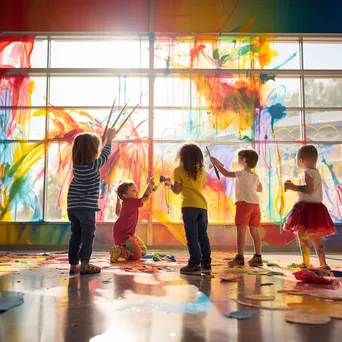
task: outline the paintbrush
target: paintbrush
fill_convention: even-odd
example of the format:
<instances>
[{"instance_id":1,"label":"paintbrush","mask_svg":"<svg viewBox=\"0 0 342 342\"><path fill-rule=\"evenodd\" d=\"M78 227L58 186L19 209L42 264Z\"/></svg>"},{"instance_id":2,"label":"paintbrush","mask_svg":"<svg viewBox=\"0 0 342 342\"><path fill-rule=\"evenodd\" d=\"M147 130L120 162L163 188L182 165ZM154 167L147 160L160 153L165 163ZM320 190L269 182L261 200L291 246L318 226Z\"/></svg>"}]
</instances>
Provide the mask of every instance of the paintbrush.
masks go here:
<instances>
[{"instance_id":1,"label":"paintbrush","mask_svg":"<svg viewBox=\"0 0 342 342\"><path fill-rule=\"evenodd\" d=\"M128 115L125 119L120 126L117 131L117 135L123 127L124 125L133 113L135 110L139 105L138 103ZM114 127L114 126L116 122L115 122L112 127L113 129Z\"/></svg>"},{"instance_id":2,"label":"paintbrush","mask_svg":"<svg viewBox=\"0 0 342 342\"><path fill-rule=\"evenodd\" d=\"M212 164L214 168L217 178L220 179L220 175L218 170L216 166L213 164ZM209 150L207 146L206 147L207 151L210 158L211 158L211 155Z\"/></svg>"},{"instance_id":3,"label":"paintbrush","mask_svg":"<svg viewBox=\"0 0 342 342\"><path fill-rule=\"evenodd\" d=\"M126 107L127 107L128 103L128 101L123 108L121 110L114 122L112 126L110 127L113 129L121 116Z\"/></svg>"},{"instance_id":4,"label":"paintbrush","mask_svg":"<svg viewBox=\"0 0 342 342\"><path fill-rule=\"evenodd\" d=\"M107 129L108 131L108 126L110 122L112 115L116 100L116 97L115 97L111 108L107 122L105 128L102 138L102 143L103 143L106 137Z\"/></svg>"}]
</instances>

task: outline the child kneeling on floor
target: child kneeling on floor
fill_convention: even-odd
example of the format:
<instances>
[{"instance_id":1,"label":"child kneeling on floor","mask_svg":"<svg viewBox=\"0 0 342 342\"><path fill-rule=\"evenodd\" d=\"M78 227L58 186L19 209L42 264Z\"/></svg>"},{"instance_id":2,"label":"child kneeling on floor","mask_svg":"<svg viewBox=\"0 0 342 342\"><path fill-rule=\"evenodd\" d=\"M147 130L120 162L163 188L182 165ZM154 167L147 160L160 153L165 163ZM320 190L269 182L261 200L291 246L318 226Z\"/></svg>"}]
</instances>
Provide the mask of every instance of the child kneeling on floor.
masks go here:
<instances>
[{"instance_id":1,"label":"child kneeling on floor","mask_svg":"<svg viewBox=\"0 0 342 342\"><path fill-rule=\"evenodd\" d=\"M116 207L116 215L119 216L113 228L113 239L116 245L117 246L112 247L110 253L110 263L116 263L120 257L127 260L138 260L147 253L147 249L143 242L135 233L139 215L139 208L143 206L144 203L148 201L152 192L156 190L156 186L154 184L152 177L143 196L139 199L139 192L136 185L133 181L126 181L120 184L117 190L118 197Z\"/></svg>"}]
</instances>

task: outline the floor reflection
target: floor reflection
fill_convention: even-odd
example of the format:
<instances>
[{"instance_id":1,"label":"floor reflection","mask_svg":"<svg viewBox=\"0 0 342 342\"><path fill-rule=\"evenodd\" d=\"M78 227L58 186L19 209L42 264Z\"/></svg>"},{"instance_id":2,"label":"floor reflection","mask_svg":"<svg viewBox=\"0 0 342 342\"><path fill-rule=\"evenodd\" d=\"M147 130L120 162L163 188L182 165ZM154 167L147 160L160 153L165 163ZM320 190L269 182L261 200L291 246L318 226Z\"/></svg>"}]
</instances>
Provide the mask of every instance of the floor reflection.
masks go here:
<instances>
[{"instance_id":1,"label":"floor reflection","mask_svg":"<svg viewBox=\"0 0 342 342\"><path fill-rule=\"evenodd\" d=\"M292 297L276 293L281 289L288 288L307 289L308 285L296 283L291 276L271 277L264 275L245 274L237 283L222 283L217 275L213 279L196 276L181 277L178 272L162 269L152 273L118 271L109 269L96 276L68 276L66 265L57 268L40 266L32 270L25 269L0 276L0 295L4 296L6 291L17 291L25 293L25 303L0 315L0 341L9 342L62 341L87 341L98 342L122 340L126 342L155 341L195 341L199 342L216 341L256 342L267 341L323 341L339 341L342 334L342 321L334 320L325 326L310 326L285 323L283 310L262 310L237 303L245 302L248 294L276 295L276 301L261 304L268 306L292 303L309 306L315 305L312 298ZM240 321L224 317L224 314L234 311L257 311L250 320ZM339 305L342 311L342 304L327 302L322 302L322 311L327 310L327 306ZM327 293L333 291L337 294L341 294L342 289L326 289ZM266 283L273 285L261 286Z\"/></svg>"}]
</instances>

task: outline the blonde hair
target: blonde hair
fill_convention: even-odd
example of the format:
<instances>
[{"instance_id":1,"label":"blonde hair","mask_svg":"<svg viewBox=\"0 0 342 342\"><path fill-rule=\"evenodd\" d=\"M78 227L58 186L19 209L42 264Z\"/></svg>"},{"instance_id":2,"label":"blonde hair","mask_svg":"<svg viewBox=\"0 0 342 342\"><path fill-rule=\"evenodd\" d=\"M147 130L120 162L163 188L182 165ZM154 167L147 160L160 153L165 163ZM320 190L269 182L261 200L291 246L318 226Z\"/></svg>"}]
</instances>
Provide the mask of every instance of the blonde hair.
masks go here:
<instances>
[{"instance_id":1,"label":"blonde hair","mask_svg":"<svg viewBox=\"0 0 342 342\"><path fill-rule=\"evenodd\" d=\"M317 162L318 156L318 152L316 148L312 145L305 145L307 146L303 146L298 150L297 154L298 158L300 158L304 160L308 160L308 159L315 163Z\"/></svg>"},{"instance_id":2,"label":"blonde hair","mask_svg":"<svg viewBox=\"0 0 342 342\"><path fill-rule=\"evenodd\" d=\"M72 157L73 165L86 165L93 161L98 157L99 151L101 147L101 139L97 134L85 132L77 135L73 141L72 150Z\"/></svg>"}]
</instances>

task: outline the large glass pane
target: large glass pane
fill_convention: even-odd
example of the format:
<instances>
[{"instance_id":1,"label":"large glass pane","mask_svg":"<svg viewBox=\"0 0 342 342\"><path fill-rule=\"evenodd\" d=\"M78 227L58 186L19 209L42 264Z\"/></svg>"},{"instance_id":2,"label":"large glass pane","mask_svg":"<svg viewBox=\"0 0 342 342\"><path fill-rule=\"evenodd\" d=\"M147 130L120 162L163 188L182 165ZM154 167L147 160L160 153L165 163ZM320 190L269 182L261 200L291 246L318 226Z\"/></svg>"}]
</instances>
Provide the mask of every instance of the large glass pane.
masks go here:
<instances>
[{"instance_id":1,"label":"large glass pane","mask_svg":"<svg viewBox=\"0 0 342 342\"><path fill-rule=\"evenodd\" d=\"M274 125L274 139L277 141L292 141L301 140L301 121L300 112L296 111L287 111L285 117L278 121Z\"/></svg>"},{"instance_id":2,"label":"large glass pane","mask_svg":"<svg viewBox=\"0 0 342 342\"><path fill-rule=\"evenodd\" d=\"M147 162L148 156L148 149L147 144L141 143L114 143L112 145L112 153L106 165L102 168L101 172L102 176L101 180L99 205L102 210L97 214L97 221L114 221L116 218L115 213L116 195L115 191L119 183L127 179L133 179L142 193L148 181L148 166ZM67 195L70 182L72 178L71 144L54 142L50 144L48 155L48 173L47 202L47 219L52 221L59 220L67 221ZM140 221L147 220L148 212L148 206L144 206L140 212Z\"/></svg>"},{"instance_id":3,"label":"large glass pane","mask_svg":"<svg viewBox=\"0 0 342 342\"><path fill-rule=\"evenodd\" d=\"M270 43L270 50L266 50L267 46L265 46L264 50L260 52L259 62L261 58L262 62L264 58L269 59L271 61L265 65L265 69L294 69L296 70L300 68L299 57L299 45L298 41L296 42L278 41L274 41ZM263 66L258 62L254 64L254 68L258 68Z\"/></svg>"},{"instance_id":4,"label":"large glass pane","mask_svg":"<svg viewBox=\"0 0 342 342\"><path fill-rule=\"evenodd\" d=\"M342 144L338 144L334 145L326 144L328 145L321 145L317 146L319 154L317 166L321 174L323 183L323 199L324 203L328 208L334 222L342 223L342 203L341 196L342 174Z\"/></svg>"},{"instance_id":5,"label":"large glass pane","mask_svg":"<svg viewBox=\"0 0 342 342\"><path fill-rule=\"evenodd\" d=\"M149 62L149 43L147 39L138 40L133 40L129 39L123 40L87 40L79 41L78 40L51 40L51 67L62 68L148 68Z\"/></svg>"},{"instance_id":6,"label":"large glass pane","mask_svg":"<svg viewBox=\"0 0 342 342\"><path fill-rule=\"evenodd\" d=\"M0 64L7 67L18 68L25 68L29 67L36 68L43 68L47 67L47 40L43 39L35 38L33 46L30 56L29 53L30 50L29 41L15 41L8 39L9 43L3 50L2 54L0 56ZM7 44L6 38L2 38L2 43Z\"/></svg>"},{"instance_id":7,"label":"large glass pane","mask_svg":"<svg viewBox=\"0 0 342 342\"><path fill-rule=\"evenodd\" d=\"M212 69L295 69L299 69L299 59L298 54L299 46L298 42L288 42L272 41L268 39L261 39L257 37L246 38L236 37L226 37L215 35L199 35L190 37L157 37L155 44L155 58L154 62L156 68L164 68L167 75L168 69L177 68Z\"/></svg>"},{"instance_id":8,"label":"large glass pane","mask_svg":"<svg viewBox=\"0 0 342 342\"><path fill-rule=\"evenodd\" d=\"M282 78L264 74L259 77L249 77L238 75L194 75L181 77L174 77L156 78L155 83L155 106L189 106L206 108L209 111L213 109L220 110L231 110L235 111L248 110L250 111L250 107L259 108L266 106L270 106L277 103L290 107L298 107L300 104L300 78Z\"/></svg>"},{"instance_id":9,"label":"large glass pane","mask_svg":"<svg viewBox=\"0 0 342 342\"><path fill-rule=\"evenodd\" d=\"M161 106L165 107L174 106L190 106L193 97L191 94L191 83L189 79L185 79L177 77L168 77L164 78L156 78L154 86L155 86L154 102L156 106Z\"/></svg>"},{"instance_id":10,"label":"large glass pane","mask_svg":"<svg viewBox=\"0 0 342 342\"><path fill-rule=\"evenodd\" d=\"M35 40L33 49L30 57L31 65L32 68L46 68L47 66L47 51L48 41L45 39L41 40L37 38Z\"/></svg>"},{"instance_id":11,"label":"large glass pane","mask_svg":"<svg viewBox=\"0 0 342 342\"><path fill-rule=\"evenodd\" d=\"M71 107L76 106L111 106L115 95L117 98L116 105L122 106L128 101L130 101L130 105L134 106L138 104L146 106L148 103L148 78L142 78L110 77L51 77L50 96L50 102L52 106L58 106L62 107L69 106Z\"/></svg>"},{"instance_id":12,"label":"large glass pane","mask_svg":"<svg viewBox=\"0 0 342 342\"><path fill-rule=\"evenodd\" d=\"M227 140L236 141L239 139L239 135L234 130L232 126L221 130L214 127L219 127L219 118L213 119L210 114L205 110L168 110L155 110L154 115L154 139L171 140Z\"/></svg>"},{"instance_id":13,"label":"large glass pane","mask_svg":"<svg viewBox=\"0 0 342 342\"><path fill-rule=\"evenodd\" d=\"M342 69L342 42L312 42L304 41L303 46L304 69L322 69L326 70L333 69Z\"/></svg>"},{"instance_id":14,"label":"large glass pane","mask_svg":"<svg viewBox=\"0 0 342 342\"><path fill-rule=\"evenodd\" d=\"M342 90L342 78L317 78L317 79L305 77L304 83L305 95L305 105L308 107L342 107L342 98L341 94Z\"/></svg>"},{"instance_id":15,"label":"large glass pane","mask_svg":"<svg viewBox=\"0 0 342 342\"><path fill-rule=\"evenodd\" d=\"M0 107L0 140L41 140L45 138L45 131L46 113L45 109L32 109L6 108Z\"/></svg>"},{"instance_id":16,"label":"large glass pane","mask_svg":"<svg viewBox=\"0 0 342 342\"><path fill-rule=\"evenodd\" d=\"M46 106L46 77L30 77L26 75L16 76L11 75L9 76L4 76L0 77L0 106Z\"/></svg>"},{"instance_id":17,"label":"large glass pane","mask_svg":"<svg viewBox=\"0 0 342 342\"><path fill-rule=\"evenodd\" d=\"M325 141L330 142L337 141L341 141L342 131L342 110L328 111L321 110L323 111L307 112L305 113L306 123L306 136L307 140L314 141Z\"/></svg>"},{"instance_id":18,"label":"large glass pane","mask_svg":"<svg viewBox=\"0 0 342 342\"><path fill-rule=\"evenodd\" d=\"M47 187L46 189L47 193L46 200L46 215L48 221L58 221L62 220L67 221L68 219L66 209L67 211L67 193L72 174L71 151L71 144L64 143L50 143L48 151Z\"/></svg>"},{"instance_id":19,"label":"large glass pane","mask_svg":"<svg viewBox=\"0 0 342 342\"><path fill-rule=\"evenodd\" d=\"M101 137L107 123L110 109L65 109L57 107L50 107L48 111L49 115L49 138L53 140L65 140L69 141L78 133L85 131L97 133ZM148 112L149 111L137 108L133 113L120 131L117 138L120 140L139 140L148 136ZM132 107L126 107L126 109L122 114L116 124L116 129L118 129L133 109ZM113 112L110 125L114 123L121 109L122 108L116 107Z\"/></svg>"},{"instance_id":20,"label":"large glass pane","mask_svg":"<svg viewBox=\"0 0 342 342\"><path fill-rule=\"evenodd\" d=\"M0 142L0 221L37 221L42 220L43 177L44 165L44 143L12 143Z\"/></svg>"},{"instance_id":21,"label":"large glass pane","mask_svg":"<svg viewBox=\"0 0 342 342\"><path fill-rule=\"evenodd\" d=\"M266 101L266 106L271 102L277 101L277 103L280 103L287 107L300 107L300 78L287 78L275 77L266 82L261 89L262 90L262 94Z\"/></svg>"},{"instance_id":22,"label":"large glass pane","mask_svg":"<svg viewBox=\"0 0 342 342\"><path fill-rule=\"evenodd\" d=\"M158 139L193 139L197 140L204 139L253 140L256 136L258 140L273 140L274 130L277 126L284 127L282 123L288 115L286 109L287 104L294 107L299 106L299 78L248 78L236 76L231 78L218 76L216 77L200 75L196 76L192 75L192 83L187 79L172 77L156 79L155 90L155 105L163 107L189 107L184 109L164 110L155 110L155 134ZM297 125L301 124L297 119Z\"/></svg>"},{"instance_id":23,"label":"large glass pane","mask_svg":"<svg viewBox=\"0 0 342 342\"><path fill-rule=\"evenodd\" d=\"M262 222L273 222L280 223L283 219L285 215L292 207L296 199L296 193L292 192L284 192L283 183L289 179L298 184L299 176L296 161L296 154L301 145L299 144L256 144L256 150L259 155L259 159L256 171L261 181L263 187L263 191L260 195L261 203L260 207L261 209Z\"/></svg>"}]
</instances>

